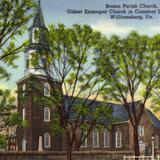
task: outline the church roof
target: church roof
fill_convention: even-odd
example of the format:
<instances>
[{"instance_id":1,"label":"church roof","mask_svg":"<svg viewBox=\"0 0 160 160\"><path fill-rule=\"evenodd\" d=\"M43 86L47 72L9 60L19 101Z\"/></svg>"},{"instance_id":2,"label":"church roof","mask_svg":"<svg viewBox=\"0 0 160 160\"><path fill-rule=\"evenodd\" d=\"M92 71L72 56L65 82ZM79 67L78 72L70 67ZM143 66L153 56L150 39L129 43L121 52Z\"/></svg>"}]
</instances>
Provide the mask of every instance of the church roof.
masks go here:
<instances>
[{"instance_id":1,"label":"church roof","mask_svg":"<svg viewBox=\"0 0 160 160\"><path fill-rule=\"evenodd\" d=\"M31 27L45 27L45 24L43 15L41 7L40 1L39 1L37 9L35 16L33 20L33 23Z\"/></svg>"},{"instance_id":2,"label":"church roof","mask_svg":"<svg viewBox=\"0 0 160 160\"><path fill-rule=\"evenodd\" d=\"M127 112L122 104L110 103L108 103L100 101L95 101L88 99L76 98L75 103L76 104L80 102L81 101L82 101L86 100L86 104L91 104L90 108L100 105L100 104L105 105L112 108L112 115L115 119L116 117L117 122L125 122L129 120L129 117ZM148 109L146 109L145 112L146 112L148 116L151 121L152 125L157 128L160 128L160 120L158 120L158 118ZM72 111L70 117L72 118L76 117L75 116L74 110L73 113ZM87 120L91 120L92 118L92 116L91 115L86 117ZM68 108L68 103L66 100L66 108ZM136 102L134 102L138 104L140 102L138 101ZM131 106L132 103L128 104ZM72 97L68 97L69 99ZM74 96L73 98L75 98ZM136 106L138 106L137 104Z\"/></svg>"},{"instance_id":3,"label":"church roof","mask_svg":"<svg viewBox=\"0 0 160 160\"><path fill-rule=\"evenodd\" d=\"M151 111L147 109L146 112L151 121L151 123L152 123L154 127L159 128L160 128L160 120L158 120L158 119Z\"/></svg>"}]
</instances>

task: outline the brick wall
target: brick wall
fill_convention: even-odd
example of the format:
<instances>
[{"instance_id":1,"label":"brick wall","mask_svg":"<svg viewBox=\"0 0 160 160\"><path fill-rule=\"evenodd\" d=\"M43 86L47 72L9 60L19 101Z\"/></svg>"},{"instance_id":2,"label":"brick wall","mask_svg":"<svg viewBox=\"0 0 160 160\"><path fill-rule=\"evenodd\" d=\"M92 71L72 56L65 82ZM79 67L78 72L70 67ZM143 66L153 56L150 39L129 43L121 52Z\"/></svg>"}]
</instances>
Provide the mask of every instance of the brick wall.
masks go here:
<instances>
[{"instance_id":1,"label":"brick wall","mask_svg":"<svg viewBox=\"0 0 160 160\"><path fill-rule=\"evenodd\" d=\"M29 151L27 152L0 152L0 160L38 160L66 160L66 152L61 151L55 152L37 152ZM123 156L126 155L131 155L134 153L130 151L94 151L80 151L78 152L74 152L73 155L73 160L100 160L123 160Z\"/></svg>"}]
</instances>

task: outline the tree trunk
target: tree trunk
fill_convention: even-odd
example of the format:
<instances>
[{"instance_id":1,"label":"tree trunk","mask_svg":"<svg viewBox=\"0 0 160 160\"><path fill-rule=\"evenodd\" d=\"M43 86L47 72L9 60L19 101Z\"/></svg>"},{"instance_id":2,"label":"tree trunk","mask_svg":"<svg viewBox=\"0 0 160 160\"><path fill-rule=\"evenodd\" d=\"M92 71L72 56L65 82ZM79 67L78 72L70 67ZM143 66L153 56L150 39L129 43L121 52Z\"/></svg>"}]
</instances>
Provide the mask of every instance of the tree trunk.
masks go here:
<instances>
[{"instance_id":1,"label":"tree trunk","mask_svg":"<svg viewBox=\"0 0 160 160\"><path fill-rule=\"evenodd\" d=\"M134 129L133 133L134 131L134 152L135 156L140 156L139 145L138 132L138 126L135 126Z\"/></svg>"},{"instance_id":2,"label":"tree trunk","mask_svg":"<svg viewBox=\"0 0 160 160\"><path fill-rule=\"evenodd\" d=\"M66 133L67 137L67 160L72 160L72 147L71 143L70 134L67 130L67 135Z\"/></svg>"}]
</instances>

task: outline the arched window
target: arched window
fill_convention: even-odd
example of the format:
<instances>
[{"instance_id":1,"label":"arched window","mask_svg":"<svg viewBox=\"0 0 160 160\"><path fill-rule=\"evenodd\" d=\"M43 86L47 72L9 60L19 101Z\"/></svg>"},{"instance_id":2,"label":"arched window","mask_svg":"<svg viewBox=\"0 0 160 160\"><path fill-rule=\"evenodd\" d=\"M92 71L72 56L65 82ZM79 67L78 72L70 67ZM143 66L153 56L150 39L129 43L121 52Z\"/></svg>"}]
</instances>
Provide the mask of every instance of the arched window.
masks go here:
<instances>
[{"instance_id":1,"label":"arched window","mask_svg":"<svg viewBox=\"0 0 160 160\"><path fill-rule=\"evenodd\" d=\"M156 135L154 137L155 144L155 148L159 148L159 137L160 136Z\"/></svg>"},{"instance_id":2,"label":"arched window","mask_svg":"<svg viewBox=\"0 0 160 160\"><path fill-rule=\"evenodd\" d=\"M23 108L22 113L22 120L24 121L26 118L26 112L25 108Z\"/></svg>"},{"instance_id":3,"label":"arched window","mask_svg":"<svg viewBox=\"0 0 160 160\"><path fill-rule=\"evenodd\" d=\"M93 147L99 147L99 134L97 129L96 128L93 132Z\"/></svg>"},{"instance_id":4,"label":"arched window","mask_svg":"<svg viewBox=\"0 0 160 160\"><path fill-rule=\"evenodd\" d=\"M34 28L32 31L32 43L38 43L39 42L40 34L40 30L38 28Z\"/></svg>"},{"instance_id":5,"label":"arched window","mask_svg":"<svg viewBox=\"0 0 160 160\"><path fill-rule=\"evenodd\" d=\"M26 145L27 143L25 138L23 138L22 141L22 151L26 151Z\"/></svg>"},{"instance_id":6,"label":"arched window","mask_svg":"<svg viewBox=\"0 0 160 160\"><path fill-rule=\"evenodd\" d=\"M139 125L138 128L138 135L141 137L145 136L144 135L144 127L141 125Z\"/></svg>"},{"instance_id":7,"label":"arched window","mask_svg":"<svg viewBox=\"0 0 160 160\"><path fill-rule=\"evenodd\" d=\"M106 128L104 131L104 147L109 147L109 132Z\"/></svg>"},{"instance_id":8,"label":"arched window","mask_svg":"<svg viewBox=\"0 0 160 160\"><path fill-rule=\"evenodd\" d=\"M44 83L44 96L50 96L50 87L49 83Z\"/></svg>"},{"instance_id":9,"label":"arched window","mask_svg":"<svg viewBox=\"0 0 160 160\"><path fill-rule=\"evenodd\" d=\"M122 135L120 131L116 131L115 136L115 144L116 148L121 148L122 139Z\"/></svg>"},{"instance_id":10,"label":"arched window","mask_svg":"<svg viewBox=\"0 0 160 160\"><path fill-rule=\"evenodd\" d=\"M23 98L25 96L26 92L26 84L24 83L22 87L22 92Z\"/></svg>"},{"instance_id":11,"label":"arched window","mask_svg":"<svg viewBox=\"0 0 160 160\"><path fill-rule=\"evenodd\" d=\"M50 109L47 107L45 107L44 110L44 121L50 121Z\"/></svg>"},{"instance_id":12,"label":"arched window","mask_svg":"<svg viewBox=\"0 0 160 160\"><path fill-rule=\"evenodd\" d=\"M49 133L45 133L44 136L44 146L45 148L49 148L51 144L51 143L50 140L51 142L50 135Z\"/></svg>"}]
</instances>

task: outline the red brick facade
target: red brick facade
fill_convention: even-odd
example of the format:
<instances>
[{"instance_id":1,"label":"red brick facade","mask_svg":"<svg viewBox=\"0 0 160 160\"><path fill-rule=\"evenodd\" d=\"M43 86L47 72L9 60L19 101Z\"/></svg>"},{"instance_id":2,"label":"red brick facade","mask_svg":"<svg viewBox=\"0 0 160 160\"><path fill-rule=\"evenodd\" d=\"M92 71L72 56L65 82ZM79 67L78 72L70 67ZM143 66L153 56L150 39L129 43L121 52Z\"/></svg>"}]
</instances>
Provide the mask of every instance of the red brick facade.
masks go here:
<instances>
[{"instance_id":1,"label":"red brick facade","mask_svg":"<svg viewBox=\"0 0 160 160\"><path fill-rule=\"evenodd\" d=\"M37 104L34 101L34 96L36 96L43 97L42 92L39 92L36 88L35 90L36 86L43 91L43 86L46 81L43 77L35 76L31 76L31 75L21 80L17 83L18 85L19 94L18 99L18 110L21 115L23 114L22 112L23 108L26 108L26 119L28 122L28 126L26 127L19 127L17 128L17 132L18 150L22 150L22 139L26 137L27 149L27 150L34 151L38 151L39 137L42 136L43 141L43 150L46 151L62 150L66 150L66 136L64 135L52 136L50 132L51 132L49 128L49 122L45 122L44 119L44 108L45 106ZM133 151L133 132L132 127L129 121L122 121L112 125L112 127L109 131L109 146L105 147L104 144L104 131L99 129L98 134L98 143L99 143L98 147L94 147L93 144L93 133L91 133L87 139L87 146L85 147L81 147L81 150L98 150L119 151L128 150ZM145 111L142 117L140 125L144 126L144 135L139 139L142 139L146 146L149 148L151 147L151 137L155 135L159 136L160 134L160 129L154 127L153 123L149 116ZM45 148L44 145L44 134L46 133L50 133L51 137L51 145L49 148ZM116 135L115 135L118 130L121 134L121 145L120 147L116 147ZM23 88L23 84L27 85L26 86L26 92L25 96L26 100L23 100L22 94L20 94ZM50 108L51 115L55 114L54 113L54 109ZM160 150L160 142L158 142L158 147L156 150ZM53 82L53 85L57 85L58 87L57 83Z\"/></svg>"}]
</instances>

